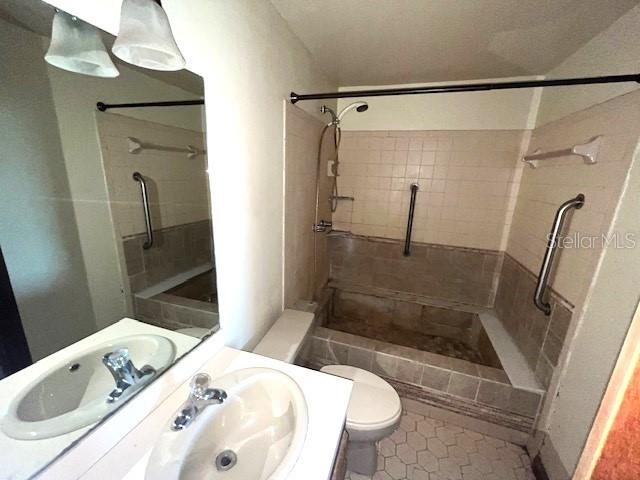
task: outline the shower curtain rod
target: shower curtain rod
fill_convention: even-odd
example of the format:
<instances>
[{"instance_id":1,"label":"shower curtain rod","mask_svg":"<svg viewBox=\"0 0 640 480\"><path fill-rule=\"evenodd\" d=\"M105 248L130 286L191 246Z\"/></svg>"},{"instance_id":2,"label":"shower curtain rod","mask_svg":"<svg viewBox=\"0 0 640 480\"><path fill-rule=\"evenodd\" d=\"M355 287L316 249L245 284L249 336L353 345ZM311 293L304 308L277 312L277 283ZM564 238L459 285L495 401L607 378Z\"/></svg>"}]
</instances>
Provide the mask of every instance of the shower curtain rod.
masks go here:
<instances>
[{"instance_id":1,"label":"shower curtain rod","mask_svg":"<svg viewBox=\"0 0 640 480\"><path fill-rule=\"evenodd\" d=\"M98 110L103 112L109 109L116 108L134 108L157 107L177 106L181 106L204 105L205 102L202 98L197 100L170 101L150 102L132 103L110 104L106 104L102 102L98 102L96 106Z\"/></svg>"},{"instance_id":2,"label":"shower curtain rod","mask_svg":"<svg viewBox=\"0 0 640 480\"><path fill-rule=\"evenodd\" d=\"M290 93L290 101L294 104L299 101L306 100L370 97L423 94L481 91L558 86L616 83L629 82L635 82L640 83L640 73L620 75L542 80L533 80L502 82L458 84L439 85L384 89L378 89L305 94Z\"/></svg>"}]
</instances>

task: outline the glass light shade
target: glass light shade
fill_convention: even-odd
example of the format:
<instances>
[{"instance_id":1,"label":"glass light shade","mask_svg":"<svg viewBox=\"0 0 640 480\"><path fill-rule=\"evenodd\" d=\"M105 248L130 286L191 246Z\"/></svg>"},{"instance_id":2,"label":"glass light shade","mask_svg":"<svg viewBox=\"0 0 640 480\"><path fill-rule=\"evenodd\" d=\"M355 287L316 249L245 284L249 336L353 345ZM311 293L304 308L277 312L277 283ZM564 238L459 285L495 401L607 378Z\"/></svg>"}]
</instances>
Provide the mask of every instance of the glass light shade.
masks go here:
<instances>
[{"instance_id":1,"label":"glass light shade","mask_svg":"<svg viewBox=\"0 0 640 480\"><path fill-rule=\"evenodd\" d=\"M137 66L154 70L171 71L179 70L185 68L185 61L174 39L169 21L163 8L153 0L123 0L121 11L119 32L112 48L113 53L122 60Z\"/></svg>"},{"instance_id":2,"label":"glass light shade","mask_svg":"<svg viewBox=\"0 0 640 480\"><path fill-rule=\"evenodd\" d=\"M53 20L51 40L45 59L49 64L68 71L94 76L111 78L116 77L120 74L108 54L99 32L95 27L62 11L57 11Z\"/></svg>"}]
</instances>

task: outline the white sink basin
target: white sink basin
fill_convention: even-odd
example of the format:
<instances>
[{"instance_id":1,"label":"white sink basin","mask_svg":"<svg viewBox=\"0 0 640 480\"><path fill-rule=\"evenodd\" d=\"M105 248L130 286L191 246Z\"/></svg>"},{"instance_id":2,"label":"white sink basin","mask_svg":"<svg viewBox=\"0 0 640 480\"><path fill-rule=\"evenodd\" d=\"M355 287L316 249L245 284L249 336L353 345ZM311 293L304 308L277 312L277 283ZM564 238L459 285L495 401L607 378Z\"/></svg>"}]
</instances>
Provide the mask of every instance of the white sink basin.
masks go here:
<instances>
[{"instance_id":1,"label":"white sink basin","mask_svg":"<svg viewBox=\"0 0 640 480\"><path fill-rule=\"evenodd\" d=\"M71 432L96 422L125 402L126 397L157 376L157 374L172 363L175 357L175 348L174 343L162 336L146 334L141 334L119 338L90 348L70 359L53 366L47 371L24 388L11 403L1 425L2 431L11 438L26 440L48 438ZM130 389L117 402L107 403L107 396L115 387L114 378L102 362L102 356L120 348L127 348L132 361L138 369L148 364L155 369L156 373L144 378L140 385Z\"/></svg>"},{"instance_id":2,"label":"white sink basin","mask_svg":"<svg viewBox=\"0 0 640 480\"><path fill-rule=\"evenodd\" d=\"M172 418L160 437L151 454L146 473L146 480L166 479L179 480L271 480L284 479L290 473L303 447L307 429L307 408L303 393L295 381L282 372L266 368L249 368L232 372L211 382L211 387L225 390L228 396L223 404L207 406L188 427L180 431L171 430ZM226 470L219 470L217 465L226 465Z\"/></svg>"}]
</instances>

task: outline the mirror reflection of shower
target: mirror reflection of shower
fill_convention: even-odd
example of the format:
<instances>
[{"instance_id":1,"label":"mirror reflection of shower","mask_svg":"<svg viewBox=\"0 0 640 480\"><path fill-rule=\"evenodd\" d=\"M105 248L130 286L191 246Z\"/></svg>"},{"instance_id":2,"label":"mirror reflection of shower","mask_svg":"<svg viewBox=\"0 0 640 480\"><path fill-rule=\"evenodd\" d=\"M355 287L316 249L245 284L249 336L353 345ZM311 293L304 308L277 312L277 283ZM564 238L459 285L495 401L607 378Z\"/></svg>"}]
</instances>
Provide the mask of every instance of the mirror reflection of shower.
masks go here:
<instances>
[{"instance_id":1,"label":"mirror reflection of shower","mask_svg":"<svg viewBox=\"0 0 640 480\"><path fill-rule=\"evenodd\" d=\"M316 186L316 194L314 228L314 232L324 232L333 225L330 221L319 219L320 185L320 179L322 160L322 146L326 132L331 129L333 135L333 139L335 156L331 164L331 180L330 195L328 199L332 213L336 211L339 200L348 200L353 201L353 197L343 197L339 195L338 187L339 165L339 149L341 138L341 122L345 115L354 109L358 112L365 112L368 108L368 103L361 101L350 104L337 114L330 108L326 106L322 106L320 110L322 114L329 113L331 116L331 120L323 129L320 137L317 160L316 177L315 188Z\"/></svg>"}]
</instances>

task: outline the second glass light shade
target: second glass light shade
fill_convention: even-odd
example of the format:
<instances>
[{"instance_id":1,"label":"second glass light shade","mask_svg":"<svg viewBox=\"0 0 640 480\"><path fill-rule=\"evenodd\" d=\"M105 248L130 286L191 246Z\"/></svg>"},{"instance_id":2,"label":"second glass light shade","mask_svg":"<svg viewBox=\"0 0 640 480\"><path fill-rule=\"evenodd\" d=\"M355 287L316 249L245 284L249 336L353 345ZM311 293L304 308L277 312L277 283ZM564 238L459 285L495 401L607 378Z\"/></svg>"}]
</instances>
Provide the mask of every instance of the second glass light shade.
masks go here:
<instances>
[{"instance_id":1,"label":"second glass light shade","mask_svg":"<svg viewBox=\"0 0 640 480\"><path fill-rule=\"evenodd\" d=\"M171 71L179 70L185 67L185 61L174 39L168 19L162 7L153 0L124 0L122 4L119 33L112 49L113 53L122 60L137 66L154 70Z\"/></svg>"}]
</instances>

